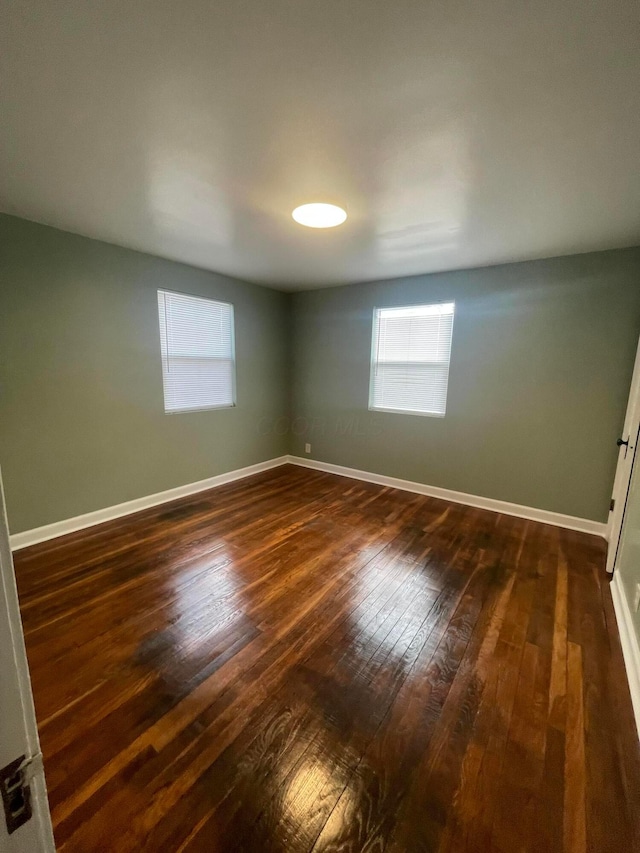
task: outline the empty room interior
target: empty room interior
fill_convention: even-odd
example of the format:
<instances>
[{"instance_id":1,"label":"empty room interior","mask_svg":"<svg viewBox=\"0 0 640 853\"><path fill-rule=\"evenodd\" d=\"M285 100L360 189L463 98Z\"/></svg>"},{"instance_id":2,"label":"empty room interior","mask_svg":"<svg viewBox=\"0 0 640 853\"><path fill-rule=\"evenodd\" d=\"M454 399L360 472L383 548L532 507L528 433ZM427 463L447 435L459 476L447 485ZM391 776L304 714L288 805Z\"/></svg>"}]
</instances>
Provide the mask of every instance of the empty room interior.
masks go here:
<instances>
[{"instance_id":1,"label":"empty room interior","mask_svg":"<svg viewBox=\"0 0 640 853\"><path fill-rule=\"evenodd\" d=\"M640 460L635 464L640 419L640 7L632 0L445 3L435 0L168 2L0 0L0 800L0 849L9 853L236 853L632 853L640 850Z\"/></svg>"}]
</instances>

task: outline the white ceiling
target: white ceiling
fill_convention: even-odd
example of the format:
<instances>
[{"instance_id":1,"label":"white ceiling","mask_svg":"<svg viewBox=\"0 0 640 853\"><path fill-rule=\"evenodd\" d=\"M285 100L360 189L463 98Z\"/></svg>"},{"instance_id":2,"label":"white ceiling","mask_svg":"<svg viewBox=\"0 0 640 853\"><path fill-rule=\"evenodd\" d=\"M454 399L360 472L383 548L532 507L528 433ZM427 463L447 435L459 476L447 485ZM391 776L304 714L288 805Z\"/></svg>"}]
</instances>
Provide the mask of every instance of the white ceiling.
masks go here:
<instances>
[{"instance_id":1,"label":"white ceiling","mask_svg":"<svg viewBox=\"0 0 640 853\"><path fill-rule=\"evenodd\" d=\"M640 11L636 0L226 0L64 0L3 0L0 40L0 210L66 229L288 290L640 244ZM330 232L304 229L289 217L293 206L316 199L337 202L348 209L348 223Z\"/></svg>"}]
</instances>

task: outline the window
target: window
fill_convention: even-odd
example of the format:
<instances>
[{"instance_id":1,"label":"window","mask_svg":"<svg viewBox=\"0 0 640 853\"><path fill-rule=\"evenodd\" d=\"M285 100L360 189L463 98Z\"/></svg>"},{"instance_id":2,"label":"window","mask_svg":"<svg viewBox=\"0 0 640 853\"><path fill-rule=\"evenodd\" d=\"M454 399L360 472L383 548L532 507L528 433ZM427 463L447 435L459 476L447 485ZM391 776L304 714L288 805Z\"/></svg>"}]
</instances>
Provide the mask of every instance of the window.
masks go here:
<instances>
[{"instance_id":1,"label":"window","mask_svg":"<svg viewBox=\"0 0 640 853\"><path fill-rule=\"evenodd\" d=\"M235 402L235 371L233 306L227 303L166 291L158 290L158 302L165 412L180 412L233 406Z\"/></svg>"},{"instance_id":2,"label":"window","mask_svg":"<svg viewBox=\"0 0 640 853\"><path fill-rule=\"evenodd\" d=\"M374 309L369 409L435 416L445 416L454 311L454 302L428 305Z\"/></svg>"}]
</instances>

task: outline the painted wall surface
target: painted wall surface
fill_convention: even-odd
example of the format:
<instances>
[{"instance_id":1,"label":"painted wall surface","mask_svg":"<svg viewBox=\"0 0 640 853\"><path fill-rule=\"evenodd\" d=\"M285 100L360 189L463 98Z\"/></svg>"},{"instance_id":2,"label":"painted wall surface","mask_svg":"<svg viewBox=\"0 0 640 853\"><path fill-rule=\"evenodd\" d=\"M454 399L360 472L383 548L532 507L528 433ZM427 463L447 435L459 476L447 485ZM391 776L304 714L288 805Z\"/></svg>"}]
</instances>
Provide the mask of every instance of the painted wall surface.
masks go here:
<instances>
[{"instance_id":1,"label":"painted wall surface","mask_svg":"<svg viewBox=\"0 0 640 853\"><path fill-rule=\"evenodd\" d=\"M0 454L11 526L14 533L161 491L291 452L304 457L304 442L312 442L310 458L600 521L606 520L617 450L614 443L622 424L640 325L640 248L387 281L289 295L0 214ZM373 307L454 299L456 307L447 414L443 419L367 411ZM234 409L164 415L156 297L158 287L234 302L236 323L237 405Z\"/></svg>"},{"instance_id":2,"label":"painted wall surface","mask_svg":"<svg viewBox=\"0 0 640 853\"><path fill-rule=\"evenodd\" d=\"M304 442L312 444L310 458L436 486L599 521L607 518L617 453L615 442L622 426L640 327L640 248L362 284L293 295L293 344L294 372L292 453L304 456ZM373 307L449 301L456 303L447 409L444 419L368 411Z\"/></svg>"},{"instance_id":3,"label":"painted wall surface","mask_svg":"<svg viewBox=\"0 0 640 853\"><path fill-rule=\"evenodd\" d=\"M192 482L285 454L289 438L270 427L289 411L289 296L272 290L0 214L0 457L12 534ZM168 415L164 412L156 293L159 287L232 302L236 313L237 407L230 409Z\"/></svg>"}]
</instances>

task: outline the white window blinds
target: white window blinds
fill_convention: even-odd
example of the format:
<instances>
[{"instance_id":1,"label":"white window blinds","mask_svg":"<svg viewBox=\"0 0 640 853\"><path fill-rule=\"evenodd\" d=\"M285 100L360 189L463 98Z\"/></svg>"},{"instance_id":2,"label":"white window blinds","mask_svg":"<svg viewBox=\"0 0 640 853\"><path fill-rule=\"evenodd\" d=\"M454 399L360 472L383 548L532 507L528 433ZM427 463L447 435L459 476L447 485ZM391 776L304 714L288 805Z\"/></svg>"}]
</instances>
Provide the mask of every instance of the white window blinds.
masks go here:
<instances>
[{"instance_id":1,"label":"white window blinds","mask_svg":"<svg viewBox=\"0 0 640 853\"><path fill-rule=\"evenodd\" d=\"M166 291L158 290L158 302L165 412L176 412L233 406L235 402L234 316L232 304Z\"/></svg>"},{"instance_id":2,"label":"white window blinds","mask_svg":"<svg viewBox=\"0 0 640 853\"><path fill-rule=\"evenodd\" d=\"M370 393L369 408L393 412L445 416L454 313L454 302L437 304L392 308L379 308L374 310Z\"/></svg>"}]
</instances>

